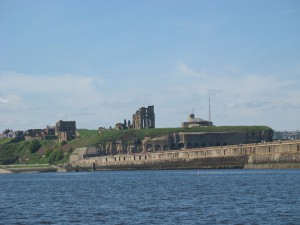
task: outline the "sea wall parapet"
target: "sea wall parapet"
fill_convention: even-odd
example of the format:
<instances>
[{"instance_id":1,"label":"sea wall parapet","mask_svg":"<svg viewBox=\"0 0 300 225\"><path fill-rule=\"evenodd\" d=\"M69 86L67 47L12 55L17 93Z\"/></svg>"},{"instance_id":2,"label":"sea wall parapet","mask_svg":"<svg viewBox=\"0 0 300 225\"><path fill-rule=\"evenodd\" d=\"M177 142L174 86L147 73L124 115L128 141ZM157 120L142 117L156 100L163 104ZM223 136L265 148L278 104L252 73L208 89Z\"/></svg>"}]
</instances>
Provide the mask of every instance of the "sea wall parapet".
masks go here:
<instances>
[{"instance_id":1,"label":"sea wall parapet","mask_svg":"<svg viewBox=\"0 0 300 225\"><path fill-rule=\"evenodd\" d=\"M207 148L184 149L180 150L129 154L123 154L107 156L86 158L72 163L72 167L78 166L88 168L93 166L97 169L158 169L176 169L221 168L257 168L259 164L264 164L277 165L281 164L290 165L287 167L300 168L300 142L294 141L288 142L275 142L256 144L226 146Z\"/></svg>"}]
</instances>

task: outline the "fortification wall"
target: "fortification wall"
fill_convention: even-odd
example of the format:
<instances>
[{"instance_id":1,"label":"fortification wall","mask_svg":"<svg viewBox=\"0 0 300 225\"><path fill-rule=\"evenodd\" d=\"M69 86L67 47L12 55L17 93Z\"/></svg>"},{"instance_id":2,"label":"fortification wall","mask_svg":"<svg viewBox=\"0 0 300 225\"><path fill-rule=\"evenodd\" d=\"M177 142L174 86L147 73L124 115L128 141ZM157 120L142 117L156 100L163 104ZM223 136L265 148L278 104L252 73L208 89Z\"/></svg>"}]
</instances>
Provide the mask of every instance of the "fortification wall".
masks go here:
<instances>
[{"instance_id":1,"label":"fortification wall","mask_svg":"<svg viewBox=\"0 0 300 225\"><path fill-rule=\"evenodd\" d=\"M141 154L105 156L101 157L86 158L72 165L89 168L93 165L99 170L149 169L190 169L213 168L300 168L300 141L298 142L293 142L253 144L238 146L233 146L206 148L189 149L182 150L157 152Z\"/></svg>"},{"instance_id":2,"label":"fortification wall","mask_svg":"<svg viewBox=\"0 0 300 225\"><path fill-rule=\"evenodd\" d=\"M180 139L183 140L184 144L184 148L195 148L199 147L216 146L224 146L238 144L242 144L247 143L246 137L246 133L230 132L219 132L199 133L197 132L193 133L191 132L187 133L181 132L183 133L179 133Z\"/></svg>"}]
</instances>

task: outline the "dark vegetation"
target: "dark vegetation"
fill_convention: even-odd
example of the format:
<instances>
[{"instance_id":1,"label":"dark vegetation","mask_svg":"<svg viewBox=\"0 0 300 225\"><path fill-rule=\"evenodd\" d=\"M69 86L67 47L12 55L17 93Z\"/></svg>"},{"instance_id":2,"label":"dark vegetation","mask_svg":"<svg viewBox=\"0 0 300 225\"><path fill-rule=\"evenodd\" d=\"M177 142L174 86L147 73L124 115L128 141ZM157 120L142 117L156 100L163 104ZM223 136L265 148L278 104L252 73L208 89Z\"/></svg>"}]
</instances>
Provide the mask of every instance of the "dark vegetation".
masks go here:
<instances>
[{"instance_id":1,"label":"dark vegetation","mask_svg":"<svg viewBox=\"0 0 300 225\"><path fill-rule=\"evenodd\" d=\"M58 143L54 140L37 140L27 141L23 140L16 142L13 140L8 138L0 140L0 164L13 164L17 163L24 164L41 163L60 164L68 161L69 156L76 148L88 146L97 146L106 144L107 142L121 140L127 145L136 144L140 144L142 139L145 137L155 137L168 134L175 132L223 132L227 131L238 132L245 132L249 136L254 137L262 134L266 135L272 133L272 129L265 126L226 126L214 127L177 128L160 128L152 129L130 130L108 130L99 134L97 130L78 130L79 136L74 140L67 142Z\"/></svg>"},{"instance_id":2,"label":"dark vegetation","mask_svg":"<svg viewBox=\"0 0 300 225\"><path fill-rule=\"evenodd\" d=\"M30 152L32 153L36 153L39 149L41 146L40 141L36 140L32 140L31 142L30 140L28 147Z\"/></svg>"},{"instance_id":3,"label":"dark vegetation","mask_svg":"<svg viewBox=\"0 0 300 225\"><path fill-rule=\"evenodd\" d=\"M30 141L22 140L15 143L9 141L0 145L0 164L14 164L18 163L23 164L42 164L46 163L55 164L63 163L67 161L69 156L73 150L72 148L68 149L52 140L32 140Z\"/></svg>"}]
</instances>

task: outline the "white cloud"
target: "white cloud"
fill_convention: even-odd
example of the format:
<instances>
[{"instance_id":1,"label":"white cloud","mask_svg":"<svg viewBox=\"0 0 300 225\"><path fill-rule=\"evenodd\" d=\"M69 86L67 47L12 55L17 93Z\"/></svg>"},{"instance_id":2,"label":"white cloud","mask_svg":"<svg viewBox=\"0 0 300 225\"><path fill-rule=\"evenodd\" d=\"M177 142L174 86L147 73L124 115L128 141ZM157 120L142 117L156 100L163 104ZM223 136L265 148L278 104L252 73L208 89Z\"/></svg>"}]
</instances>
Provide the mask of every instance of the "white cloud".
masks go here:
<instances>
[{"instance_id":1,"label":"white cloud","mask_svg":"<svg viewBox=\"0 0 300 225\"><path fill-rule=\"evenodd\" d=\"M96 129L100 126L113 126L117 122L122 122L124 118L131 119L132 114L141 106L155 105L157 127L172 127L180 126L181 122L185 121L188 113L193 109L197 117L208 119L208 95L211 99L212 118L215 125L245 125L262 124L277 128L288 129L296 124L300 124L299 118L300 95L298 87L299 80L287 80L283 77L276 77L271 75L245 74L237 77L227 76L225 69L223 74L213 74L209 72L203 75L185 63L175 64L176 73L166 74L160 74L159 79L146 79L142 78L132 79L127 85L114 79L91 76L75 75L68 74L64 75L34 75L14 73L0 73L0 119L1 129L9 128L14 129L26 129L54 124L58 120L76 120L79 128L85 128ZM296 118L291 123L280 124L280 117Z\"/></svg>"},{"instance_id":2,"label":"white cloud","mask_svg":"<svg viewBox=\"0 0 300 225\"><path fill-rule=\"evenodd\" d=\"M12 125L14 123L8 121L20 121L15 118L21 118L26 121L31 121L31 123L44 124L52 123L56 120L61 119L77 119L72 117L77 114L78 118L88 116L85 112L82 111L82 116L78 114L80 108L96 108L104 99L100 88L104 81L102 78L69 74L63 75L34 75L9 72L0 72L0 103L1 107L0 114L0 123L5 126ZM18 126L18 124L14 124L14 127ZM20 125L27 124L22 122Z\"/></svg>"},{"instance_id":3,"label":"white cloud","mask_svg":"<svg viewBox=\"0 0 300 225\"><path fill-rule=\"evenodd\" d=\"M296 123L300 124L300 120L297 115L299 112L300 99L299 80L295 79L288 79L284 76L278 76L267 74L251 74L238 70L238 76L232 76L228 75L228 68L224 68L223 72L215 73L207 72L203 77L192 76L188 76L197 74L193 68L184 63L180 63L181 67L175 67L180 71L187 76L176 77L176 79L172 79L164 92L164 97L165 101L163 107L168 107L174 111L182 112L186 110L191 111L192 107L196 112L196 116L206 118L208 114L208 101L207 97L211 96L211 103L213 119L216 125L252 125L257 124L268 125L277 129L292 127L291 129L295 129ZM290 122L279 125L282 116L291 118ZM183 121L187 115L178 115L176 120Z\"/></svg>"},{"instance_id":4,"label":"white cloud","mask_svg":"<svg viewBox=\"0 0 300 225\"><path fill-rule=\"evenodd\" d=\"M19 92L45 93L49 92L62 93L70 93L74 94L79 93L83 90L86 91L92 90L93 85L94 83L103 84L103 79L96 79L89 76L81 76L69 74L61 75L32 75L19 73L9 72L4 73L3 71L0 75L1 79L0 88L3 90L7 90Z\"/></svg>"},{"instance_id":5,"label":"white cloud","mask_svg":"<svg viewBox=\"0 0 300 225\"><path fill-rule=\"evenodd\" d=\"M8 103L9 101L9 100L2 98L0 98L0 103Z\"/></svg>"},{"instance_id":6,"label":"white cloud","mask_svg":"<svg viewBox=\"0 0 300 225\"><path fill-rule=\"evenodd\" d=\"M226 64L224 67L224 69L234 74L242 72L241 71L241 70L238 66L231 64Z\"/></svg>"},{"instance_id":7,"label":"white cloud","mask_svg":"<svg viewBox=\"0 0 300 225\"><path fill-rule=\"evenodd\" d=\"M235 108L239 105L235 102L228 102L225 104L225 108Z\"/></svg>"},{"instance_id":8,"label":"white cloud","mask_svg":"<svg viewBox=\"0 0 300 225\"><path fill-rule=\"evenodd\" d=\"M193 69L186 64L181 62L180 61L177 65L177 70L180 75L195 77L203 76L204 75L204 71L200 72L198 72Z\"/></svg>"},{"instance_id":9,"label":"white cloud","mask_svg":"<svg viewBox=\"0 0 300 225\"><path fill-rule=\"evenodd\" d=\"M221 95L224 91L221 89L207 89L207 97L216 97L217 95Z\"/></svg>"},{"instance_id":10,"label":"white cloud","mask_svg":"<svg viewBox=\"0 0 300 225\"><path fill-rule=\"evenodd\" d=\"M0 98L0 102L1 110L2 112L7 111L13 111L19 109L25 109L26 107L26 106L22 101L22 97L16 94L8 94L10 95L5 95L5 96Z\"/></svg>"}]
</instances>

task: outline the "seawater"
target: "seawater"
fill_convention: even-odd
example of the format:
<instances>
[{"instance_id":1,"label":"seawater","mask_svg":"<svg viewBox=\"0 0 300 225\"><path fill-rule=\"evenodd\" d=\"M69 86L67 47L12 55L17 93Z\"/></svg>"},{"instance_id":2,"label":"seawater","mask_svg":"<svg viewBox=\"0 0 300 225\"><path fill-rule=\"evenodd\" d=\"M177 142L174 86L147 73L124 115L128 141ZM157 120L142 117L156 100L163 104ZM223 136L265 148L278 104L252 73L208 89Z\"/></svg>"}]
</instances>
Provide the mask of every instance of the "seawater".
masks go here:
<instances>
[{"instance_id":1,"label":"seawater","mask_svg":"<svg viewBox=\"0 0 300 225\"><path fill-rule=\"evenodd\" d=\"M58 173L4 174L0 175L0 224L150 224L296 224L300 224L300 170L174 170L172 171L117 171L81 173Z\"/></svg>"}]
</instances>

